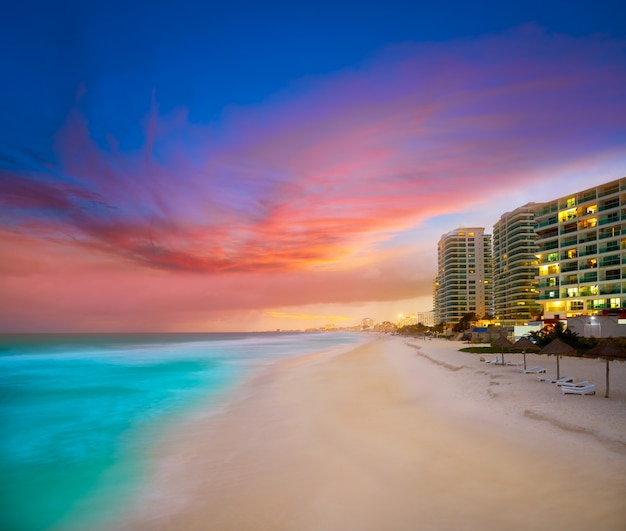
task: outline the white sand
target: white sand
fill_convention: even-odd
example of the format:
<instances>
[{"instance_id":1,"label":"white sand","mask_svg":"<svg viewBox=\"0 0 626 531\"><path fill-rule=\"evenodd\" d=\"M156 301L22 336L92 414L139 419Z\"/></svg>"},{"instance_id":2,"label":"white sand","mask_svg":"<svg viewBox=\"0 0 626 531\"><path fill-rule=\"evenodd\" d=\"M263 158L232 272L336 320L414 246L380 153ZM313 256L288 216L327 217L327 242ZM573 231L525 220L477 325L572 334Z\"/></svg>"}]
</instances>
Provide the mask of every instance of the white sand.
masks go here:
<instances>
[{"instance_id":1,"label":"white sand","mask_svg":"<svg viewBox=\"0 0 626 531\"><path fill-rule=\"evenodd\" d=\"M257 378L245 396L233 402L219 415L191 421L159 446L151 487L128 518L114 528L140 530L334 531L469 530L626 529L626 364L611 364L611 398L604 399L604 361L566 358L561 359L561 373L597 383L600 393L595 396L562 395L555 385L537 381L537 376L520 374L516 367L487 365L478 356L457 351L464 345L443 340L424 341L383 336L348 353L329 359L315 358L282 366ZM528 355L527 365L541 365L555 373L555 358ZM522 355L508 355L508 359L522 361Z\"/></svg>"}]
</instances>

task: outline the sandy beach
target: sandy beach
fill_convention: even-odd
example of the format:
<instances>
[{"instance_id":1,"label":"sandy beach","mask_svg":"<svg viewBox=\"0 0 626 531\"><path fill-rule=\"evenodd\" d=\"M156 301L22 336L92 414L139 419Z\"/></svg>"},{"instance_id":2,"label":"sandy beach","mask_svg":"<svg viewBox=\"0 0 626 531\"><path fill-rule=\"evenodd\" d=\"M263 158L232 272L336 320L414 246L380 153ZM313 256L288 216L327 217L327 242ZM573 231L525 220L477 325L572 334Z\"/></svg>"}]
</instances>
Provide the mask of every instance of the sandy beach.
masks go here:
<instances>
[{"instance_id":1,"label":"sandy beach","mask_svg":"<svg viewBox=\"0 0 626 531\"><path fill-rule=\"evenodd\" d=\"M332 357L311 357L283 364L257 376L217 414L193 418L168 434L156 449L148 489L116 529L131 530L345 531L531 529L626 530L626 363L611 363L611 398L604 399L605 363L597 360L561 358L561 373L596 383L599 393L594 396L563 395L555 385L539 381L536 375L523 375L517 366L490 365L480 361L479 356L458 351L463 345L457 342L381 336L347 353ZM526 364L546 367L549 376L557 371L555 358L528 354ZM509 360L522 362L522 355L508 355Z\"/></svg>"}]
</instances>

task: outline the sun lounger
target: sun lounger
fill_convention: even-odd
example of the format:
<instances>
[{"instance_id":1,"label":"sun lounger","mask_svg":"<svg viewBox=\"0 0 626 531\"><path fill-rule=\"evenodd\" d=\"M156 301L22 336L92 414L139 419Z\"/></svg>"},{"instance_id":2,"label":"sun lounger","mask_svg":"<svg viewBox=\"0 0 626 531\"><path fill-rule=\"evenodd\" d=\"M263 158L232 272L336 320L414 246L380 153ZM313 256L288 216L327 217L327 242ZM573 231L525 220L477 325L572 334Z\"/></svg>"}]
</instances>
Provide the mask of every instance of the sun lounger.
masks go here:
<instances>
[{"instance_id":1,"label":"sun lounger","mask_svg":"<svg viewBox=\"0 0 626 531\"><path fill-rule=\"evenodd\" d=\"M565 386L561 386L561 390L563 394L578 394L583 395L592 394L596 395L596 387L593 383L583 387Z\"/></svg>"},{"instance_id":2,"label":"sun lounger","mask_svg":"<svg viewBox=\"0 0 626 531\"><path fill-rule=\"evenodd\" d=\"M558 378L552 378L545 376L541 376L543 377L538 377L539 381L545 381L551 383L555 383L560 384L558 383L572 382L574 381L574 377L570 376L564 376L557 379Z\"/></svg>"},{"instance_id":3,"label":"sun lounger","mask_svg":"<svg viewBox=\"0 0 626 531\"><path fill-rule=\"evenodd\" d=\"M526 374L533 373L545 373L547 369L537 366L526 369L526 370L522 371Z\"/></svg>"},{"instance_id":4,"label":"sun lounger","mask_svg":"<svg viewBox=\"0 0 626 531\"><path fill-rule=\"evenodd\" d=\"M580 381L578 382L556 382L557 386L580 387L586 387L584 386L590 385L588 381Z\"/></svg>"}]
</instances>

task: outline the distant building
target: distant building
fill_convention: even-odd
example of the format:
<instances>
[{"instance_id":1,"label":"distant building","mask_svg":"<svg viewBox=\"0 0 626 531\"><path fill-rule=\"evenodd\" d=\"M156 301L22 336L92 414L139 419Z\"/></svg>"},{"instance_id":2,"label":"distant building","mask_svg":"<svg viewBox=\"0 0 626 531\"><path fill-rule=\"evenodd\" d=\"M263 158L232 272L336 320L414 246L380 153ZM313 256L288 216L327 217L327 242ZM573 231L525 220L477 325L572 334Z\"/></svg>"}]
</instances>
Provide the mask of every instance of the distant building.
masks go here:
<instances>
[{"instance_id":1,"label":"distant building","mask_svg":"<svg viewBox=\"0 0 626 531\"><path fill-rule=\"evenodd\" d=\"M491 246L491 236L484 233L484 227L470 227L468 228L458 228L442 236L438 244L438 272L435 284L435 323L455 324L468 313L474 313L480 318L493 312L493 272Z\"/></svg>"},{"instance_id":2,"label":"distant building","mask_svg":"<svg viewBox=\"0 0 626 531\"><path fill-rule=\"evenodd\" d=\"M397 324L398 328L409 326L417 325L417 315L415 314L411 314L407 315L401 315Z\"/></svg>"},{"instance_id":3,"label":"distant building","mask_svg":"<svg viewBox=\"0 0 626 531\"><path fill-rule=\"evenodd\" d=\"M503 324L512 325L525 323L541 315L541 306L536 302L538 281L536 279L538 261L536 255L538 251L535 227L535 218L536 204L530 203L502 215L494 226L493 235L494 306L495 318Z\"/></svg>"},{"instance_id":4,"label":"distant building","mask_svg":"<svg viewBox=\"0 0 626 531\"><path fill-rule=\"evenodd\" d=\"M435 314L434 310L427 312L417 312L416 317L417 324L421 324L428 327L432 327L435 326Z\"/></svg>"}]
</instances>

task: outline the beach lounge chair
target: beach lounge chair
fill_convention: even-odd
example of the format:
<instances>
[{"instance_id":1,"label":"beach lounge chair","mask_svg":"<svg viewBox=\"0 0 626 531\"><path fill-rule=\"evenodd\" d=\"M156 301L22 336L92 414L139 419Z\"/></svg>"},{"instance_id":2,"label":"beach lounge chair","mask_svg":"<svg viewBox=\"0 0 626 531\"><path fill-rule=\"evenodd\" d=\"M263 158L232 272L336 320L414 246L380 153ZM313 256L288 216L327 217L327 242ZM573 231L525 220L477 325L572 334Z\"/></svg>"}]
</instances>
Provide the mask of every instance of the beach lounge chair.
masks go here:
<instances>
[{"instance_id":1,"label":"beach lounge chair","mask_svg":"<svg viewBox=\"0 0 626 531\"><path fill-rule=\"evenodd\" d=\"M535 366L522 371L526 374L533 373L545 373L546 371L546 369L538 366Z\"/></svg>"},{"instance_id":2,"label":"beach lounge chair","mask_svg":"<svg viewBox=\"0 0 626 531\"><path fill-rule=\"evenodd\" d=\"M580 381L578 382L556 382L557 386L579 387L583 387L589 385L589 381Z\"/></svg>"},{"instance_id":3,"label":"beach lounge chair","mask_svg":"<svg viewBox=\"0 0 626 531\"><path fill-rule=\"evenodd\" d=\"M561 390L563 394L578 394L583 395L592 394L596 395L596 387L593 383L583 387L565 386L561 386Z\"/></svg>"},{"instance_id":4,"label":"beach lounge chair","mask_svg":"<svg viewBox=\"0 0 626 531\"><path fill-rule=\"evenodd\" d=\"M572 382L574 381L574 377L570 376L564 376L557 379L558 378L552 378L545 376L538 377L539 382L540 381L545 381L551 383L557 383L557 384L561 383Z\"/></svg>"}]
</instances>

